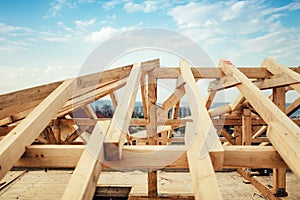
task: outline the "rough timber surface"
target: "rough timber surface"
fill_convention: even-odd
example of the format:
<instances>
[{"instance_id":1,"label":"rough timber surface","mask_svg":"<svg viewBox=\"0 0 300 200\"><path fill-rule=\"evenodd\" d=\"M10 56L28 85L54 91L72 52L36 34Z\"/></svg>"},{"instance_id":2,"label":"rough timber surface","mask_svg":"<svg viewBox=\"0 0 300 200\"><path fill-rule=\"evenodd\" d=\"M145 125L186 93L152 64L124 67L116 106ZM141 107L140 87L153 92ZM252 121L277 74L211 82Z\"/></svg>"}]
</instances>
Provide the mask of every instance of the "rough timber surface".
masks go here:
<instances>
[{"instance_id":1,"label":"rough timber surface","mask_svg":"<svg viewBox=\"0 0 300 200\"><path fill-rule=\"evenodd\" d=\"M0 199L11 200L15 199L24 200L44 200L61 199L65 188L72 174L73 170L46 170L31 170L2 190L0 192ZM252 199L257 200L264 199L258 195L260 195L259 191L249 184L244 184L242 177L235 172L229 172L225 173L216 173L217 180L219 184L219 188L223 196L224 200L245 200ZM109 185L120 186L132 186L130 196L147 196L147 173L139 171L135 171L133 172L102 172L97 184L105 186ZM177 195L192 196L192 191L191 176L189 173L179 172L164 172L158 171L158 188L159 192L168 195ZM287 173L287 181L289 197L290 200L296 200L300 198L300 180L293 173ZM10 177L20 173L20 171L10 171L1 182L9 181ZM262 181L267 185L272 183L272 176L267 177L258 177L258 179Z\"/></svg>"}]
</instances>

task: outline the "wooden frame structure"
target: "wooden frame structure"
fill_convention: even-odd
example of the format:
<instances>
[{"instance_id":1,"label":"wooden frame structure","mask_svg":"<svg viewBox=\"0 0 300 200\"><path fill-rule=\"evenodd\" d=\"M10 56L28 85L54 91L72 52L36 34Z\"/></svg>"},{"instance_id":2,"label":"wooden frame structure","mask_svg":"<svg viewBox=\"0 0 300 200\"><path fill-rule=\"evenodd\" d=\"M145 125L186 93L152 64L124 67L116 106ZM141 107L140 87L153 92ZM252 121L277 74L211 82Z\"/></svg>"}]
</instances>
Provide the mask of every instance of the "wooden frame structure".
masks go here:
<instances>
[{"instance_id":1,"label":"wooden frame structure","mask_svg":"<svg viewBox=\"0 0 300 200\"><path fill-rule=\"evenodd\" d=\"M221 59L218 66L204 68L190 67L187 61L181 59L177 68L161 68L157 59L89 75L6 94L0 96L0 179L14 166L20 167L76 168L62 198L67 199L92 199L96 189L96 185L102 169L127 170L139 169L148 171L148 197L136 197L136 199L159 199L156 169L189 169L192 176L194 194L196 199L222 199L215 176L215 170L221 170L225 168L236 168L238 173L251 182L262 194L270 199L279 199L287 194L285 169L289 168L300 178L300 119L288 117L300 108L300 96L286 108L286 91L293 90L300 93L300 68L288 68L271 59L264 60L260 67L246 68L237 68L229 61ZM116 110L112 118L98 118L90 105L90 104L109 95ZM177 79L175 91L159 107L157 103L158 79ZM241 94L232 102L215 108L210 108L217 92L236 87ZM273 191L251 175L250 168L273 168ZM131 118L138 91L142 99L143 118ZM190 117L178 117L181 98L186 95L191 113ZM202 97L197 86L198 79L212 79L208 87L207 97ZM146 126L145 132L138 134L130 134L128 130L130 126ZM173 132L181 127L185 127L185 138L175 138ZM268 98L261 90L272 90L272 95ZM118 100L115 92L122 90L121 100ZM80 111L85 115L78 119L74 113Z\"/></svg>"}]
</instances>

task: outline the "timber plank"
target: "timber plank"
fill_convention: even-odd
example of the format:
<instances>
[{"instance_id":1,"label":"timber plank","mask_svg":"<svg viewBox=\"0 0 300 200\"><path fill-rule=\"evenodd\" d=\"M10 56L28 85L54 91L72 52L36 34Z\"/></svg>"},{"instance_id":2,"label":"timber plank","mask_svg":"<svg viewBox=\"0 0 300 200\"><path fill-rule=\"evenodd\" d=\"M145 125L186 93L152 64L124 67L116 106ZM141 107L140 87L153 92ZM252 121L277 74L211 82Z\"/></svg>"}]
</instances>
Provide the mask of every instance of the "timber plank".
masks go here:
<instances>
[{"instance_id":1,"label":"timber plank","mask_svg":"<svg viewBox=\"0 0 300 200\"><path fill-rule=\"evenodd\" d=\"M214 137L214 136L218 137L216 131L214 130L212 122L209 116L203 100L197 88L196 83L191 70L187 62L182 58L179 65L181 70L182 78L186 83L184 86L188 100L189 105L192 113L193 122L189 122L186 126L186 139L191 141L186 143L186 144L190 145L187 151L189 166L192 177L193 185L193 189L196 199L210 199L213 197L216 199L222 199L218 186L214 172L212 163L208 153L211 147L207 147L206 140L208 136ZM206 152L201 152L203 148ZM220 142L218 138L216 142ZM198 126L201 124L201 127Z\"/></svg>"}]
</instances>

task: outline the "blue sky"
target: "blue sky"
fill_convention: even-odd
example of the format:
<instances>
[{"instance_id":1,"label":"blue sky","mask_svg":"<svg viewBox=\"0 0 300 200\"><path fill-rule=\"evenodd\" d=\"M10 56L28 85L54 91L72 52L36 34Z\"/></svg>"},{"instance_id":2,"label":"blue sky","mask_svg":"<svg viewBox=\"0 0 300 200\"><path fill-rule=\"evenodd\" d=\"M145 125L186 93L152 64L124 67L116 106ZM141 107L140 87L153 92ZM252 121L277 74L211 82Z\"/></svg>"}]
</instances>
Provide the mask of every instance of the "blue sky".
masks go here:
<instances>
[{"instance_id":1,"label":"blue sky","mask_svg":"<svg viewBox=\"0 0 300 200\"><path fill-rule=\"evenodd\" d=\"M76 76L82 64L91 52L104 41L122 32L148 27L162 28L178 32L192 39L202 47L217 65L219 58L228 58L237 66L259 66L265 57L270 57L287 66L300 66L300 1L263 1L259 0L245 1L230 0L226 1L177 1L173 0L159 1L140 1L118 0L107 1L87 0L10 0L0 2L0 77L1 81L0 94L40 84Z\"/></svg>"}]
</instances>

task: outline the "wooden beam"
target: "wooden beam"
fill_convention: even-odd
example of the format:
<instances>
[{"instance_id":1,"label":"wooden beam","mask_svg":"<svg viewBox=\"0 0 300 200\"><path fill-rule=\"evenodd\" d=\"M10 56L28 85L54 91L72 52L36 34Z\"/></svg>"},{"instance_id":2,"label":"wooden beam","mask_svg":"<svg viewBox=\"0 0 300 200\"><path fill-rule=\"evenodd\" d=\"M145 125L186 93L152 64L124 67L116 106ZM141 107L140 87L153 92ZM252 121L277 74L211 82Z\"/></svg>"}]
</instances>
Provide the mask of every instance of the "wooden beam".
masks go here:
<instances>
[{"instance_id":1,"label":"wooden beam","mask_svg":"<svg viewBox=\"0 0 300 200\"><path fill-rule=\"evenodd\" d=\"M208 112L211 118L222 115L228 113L230 113L232 111L230 105L228 104L226 104L221 106L208 110Z\"/></svg>"},{"instance_id":2,"label":"wooden beam","mask_svg":"<svg viewBox=\"0 0 300 200\"><path fill-rule=\"evenodd\" d=\"M60 111L58 115L60 117L65 115L79 108L95 101L101 98L122 87L125 86L126 82L127 82L127 78L124 78L99 88L91 91L82 95L76 97L68 101Z\"/></svg>"},{"instance_id":3,"label":"wooden beam","mask_svg":"<svg viewBox=\"0 0 300 200\"><path fill-rule=\"evenodd\" d=\"M115 110L118 104L118 100L116 95L114 91L109 94L114 107Z\"/></svg>"},{"instance_id":4,"label":"wooden beam","mask_svg":"<svg viewBox=\"0 0 300 200\"><path fill-rule=\"evenodd\" d=\"M268 126L264 125L262 127L253 134L252 138L256 138L260 136L265 132L267 131L267 127Z\"/></svg>"},{"instance_id":5,"label":"wooden beam","mask_svg":"<svg viewBox=\"0 0 300 200\"><path fill-rule=\"evenodd\" d=\"M284 168L274 168L273 171L273 192L275 195L286 196L288 195L286 191L286 169ZM286 91L285 88L281 87L279 88L273 88L273 101L275 105L277 105L278 108L284 112L285 112L285 107L286 103L285 96Z\"/></svg>"},{"instance_id":6,"label":"wooden beam","mask_svg":"<svg viewBox=\"0 0 300 200\"><path fill-rule=\"evenodd\" d=\"M206 98L205 102L205 106L207 110L209 109L212 103L217 91L209 91Z\"/></svg>"},{"instance_id":7,"label":"wooden beam","mask_svg":"<svg viewBox=\"0 0 300 200\"><path fill-rule=\"evenodd\" d=\"M185 95L184 84L181 85L175 89L175 91L163 102L162 107L164 109L164 113L166 113L167 114L169 110L179 102L180 102L181 98Z\"/></svg>"},{"instance_id":8,"label":"wooden beam","mask_svg":"<svg viewBox=\"0 0 300 200\"><path fill-rule=\"evenodd\" d=\"M286 114L289 116L290 115L300 108L300 97L297 98L297 99L286 108Z\"/></svg>"},{"instance_id":9,"label":"wooden beam","mask_svg":"<svg viewBox=\"0 0 300 200\"><path fill-rule=\"evenodd\" d=\"M147 130L148 138L150 138L149 142L150 145L155 144L155 141L152 139L151 138L152 137L156 134L157 130L157 109L156 105L157 101L157 80L155 76L154 70L153 70L148 73L148 115L147 119L149 119L149 123L147 127Z\"/></svg>"},{"instance_id":10,"label":"wooden beam","mask_svg":"<svg viewBox=\"0 0 300 200\"><path fill-rule=\"evenodd\" d=\"M221 60L223 70L227 75L234 74L241 80L242 84L236 86L240 91L247 99L263 119L269 126L268 133L268 137L279 153L288 165L293 172L300 178L300 168L297 166L300 166L300 149L298 148L300 145L300 128L280 110L277 106L273 104L271 100L266 97L251 81L235 67L231 63L227 61Z\"/></svg>"},{"instance_id":11,"label":"wooden beam","mask_svg":"<svg viewBox=\"0 0 300 200\"><path fill-rule=\"evenodd\" d=\"M39 86L14 92L0 95L0 119L16 114L31 108L35 107L53 91L63 82L62 81Z\"/></svg>"},{"instance_id":12,"label":"wooden beam","mask_svg":"<svg viewBox=\"0 0 300 200\"><path fill-rule=\"evenodd\" d=\"M248 173L241 169L238 169L238 173L245 179L248 181L255 187L266 197L271 200L280 200L280 199L274 196L272 191L269 189L263 184L259 181L258 182L257 178L252 176Z\"/></svg>"},{"instance_id":13,"label":"wooden beam","mask_svg":"<svg viewBox=\"0 0 300 200\"><path fill-rule=\"evenodd\" d=\"M172 145L168 146L150 145L140 145L136 146L124 146L122 160L114 161L105 161L103 168L107 169L128 170L146 170L169 169L179 169L181 168L188 169L188 164L186 152L186 148L184 146ZM86 147L85 145L34 145L26 147L24 155L13 165L16 167L26 167L49 168L75 168L82 153ZM277 152L275 148L271 146L241 146L236 145L232 146L224 146L224 159L223 168L282 168L287 167L285 163ZM209 154L212 160L213 160L220 155L220 150L213 149Z\"/></svg>"},{"instance_id":14,"label":"wooden beam","mask_svg":"<svg viewBox=\"0 0 300 200\"><path fill-rule=\"evenodd\" d=\"M194 196L182 195L178 195L162 194L158 194L160 195L156 197L142 196L130 196L129 195L128 200L163 200L161 199L166 200L179 200L177 199L184 200L193 200L195 199Z\"/></svg>"},{"instance_id":15,"label":"wooden beam","mask_svg":"<svg viewBox=\"0 0 300 200\"><path fill-rule=\"evenodd\" d=\"M233 87L240 83L240 81L233 75L229 75L231 76L227 76L221 77L215 80L210 82L208 87L208 91L216 91Z\"/></svg>"},{"instance_id":16,"label":"wooden beam","mask_svg":"<svg viewBox=\"0 0 300 200\"><path fill-rule=\"evenodd\" d=\"M300 74L278 63L274 60L269 58L267 59L265 59L261 65L262 66L266 67L268 71L275 75L284 74L288 75L295 80L300 80ZM297 91L299 94L300 92L300 84L295 84L290 86Z\"/></svg>"},{"instance_id":17,"label":"wooden beam","mask_svg":"<svg viewBox=\"0 0 300 200\"><path fill-rule=\"evenodd\" d=\"M190 145L187 153L190 171L192 176L193 186L193 190L196 199L211 199L212 196L216 199L222 199L218 186L211 160L208 153L211 147L207 147L206 140L209 134L212 137L208 139L214 139L215 136L218 137L211 120L206 109L205 104L198 90L196 83L191 70L188 64L184 59L180 59L180 64L179 64L182 76L182 78L186 83L184 86L188 100L194 122L186 124L186 137L187 141L186 145ZM206 152L202 152L203 148ZM218 142L220 142L217 138Z\"/></svg>"},{"instance_id":18,"label":"wooden beam","mask_svg":"<svg viewBox=\"0 0 300 200\"><path fill-rule=\"evenodd\" d=\"M66 188L62 198L63 200L76 199L86 199L84 200L92 199L94 195L98 179L102 169L102 165L101 161L103 161L103 148L104 134L101 129L101 122L98 122L95 127L91 135L91 137L87 145L80 158L76 167Z\"/></svg>"},{"instance_id":19,"label":"wooden beam","mask_svg":"<svg viewBox=\"0 0 300 200\"><path fill-rule=\"evenodd\" d=\"M295 84L300 82L300 80L298 80L288 74L282 73L281 74L277 74L273 76L268 77L264 79L252 82L259 88L262 89L270 89L276 87L283 87L288 85Z\"/></svg>"},{"instance_id":20,"label":"wooden beam","mask_svg":"<svg viewBox=\"0 0 300 200\"><path fill-rule=\"evenodd\" d=\"M56 115L58 111L72 95L74 79L70 79L65 81L58 87L45 99L15 128L7 135L0 142L0 179L2 179L5 175L11 168L16 161L20 158L25 151L25 147L29 145L37 138L44 128L48 125L52 118Z\"/></svg>"},{"instance_id":21,"label":"wooden beam","mask_svg":"<svg viewBox=\"0 0 300 200\"><path fill-rule=\"evenodd\" d=\"M213 79L219 78L225 75L221 68L217 67L202 67L198 68L196 67L191 69L195 78L204 79L202 78ZM266 68L262 67L255 67L257 68L249 67L243 67L238 69L249 78L252 79L267 78L265 77L271 76L271 74ZM176 79L181 75L180 73L180 69L176 67L172 67L174 68L159 68L155 70L156 76L159 79Z\"/></svg>"},{"instance_id":22,"label":"wooden beam","mask_svg":"<svg viewBox=\"0 0 300 200\"><path fill-rule=\"evenodd\" d=\"M146 126L147 130L148 143L149 145L153 145L157 143L157 142L154 138L157 132L157 109L156 105L157 101L157 79L155 73L155 69L160 67L160 65L158 62L157 66L150 71L148 73L148 114L147 119L149 120L149 124ZM148 196L150 197L154 197L158 196L157 179L157 171L153 170L155 171L149 171L147 175L148 177Z\"/></svg>"},{"instance_id":23,"label":"wooden beam","mask_svg":"<svg viewBox=\"0 0 300 200\"><path fill-rule=\"evenodd\" d=\"M242 119L242 145L251 145L252 130L251 125L251 113L250 109L245 109L243 110Z\"/></svg>"},{"instance_id":24,"label":"wooden beam","mask_svg":"<svg viewBox=\"0 0 300 200\"><path fill-rule=\"evenodd\" d=\"M123 146L126 139L126 135L128 134L128 130L134 106L134 104L139 84L141 73L141 63L137 63L139 64L134 64L123 92L122 95L122 99L116 109L110 125L106 135L105 141L104 146L105 144L105 160L112 160L121 159L122 153L121 151Z\"/></svg>"},{"instance_id":25,"label":"wooden beam","mask_svg":"<svg viewBox=\"0 0 300 200\"><path fill-rule=\"evenodd\" d=\"M228 132L225 128L222 128L221 130L221 134L226 138L229 143L235 145L235 138L229 133Z\"/></svg>"},{"instance_id":26,"label":"wooden beam","mask_svg":"<svg viewBox=\"0 0 300 200\"><path fill-rule=\"evenodd\" d=\"M147 92L146 77L147 74L146 73L142 73L140 83L141 90L142 102L144 117L146 120L148 116L148 101L147 96L148 96Z\"/></svg>"}]
</instances>

